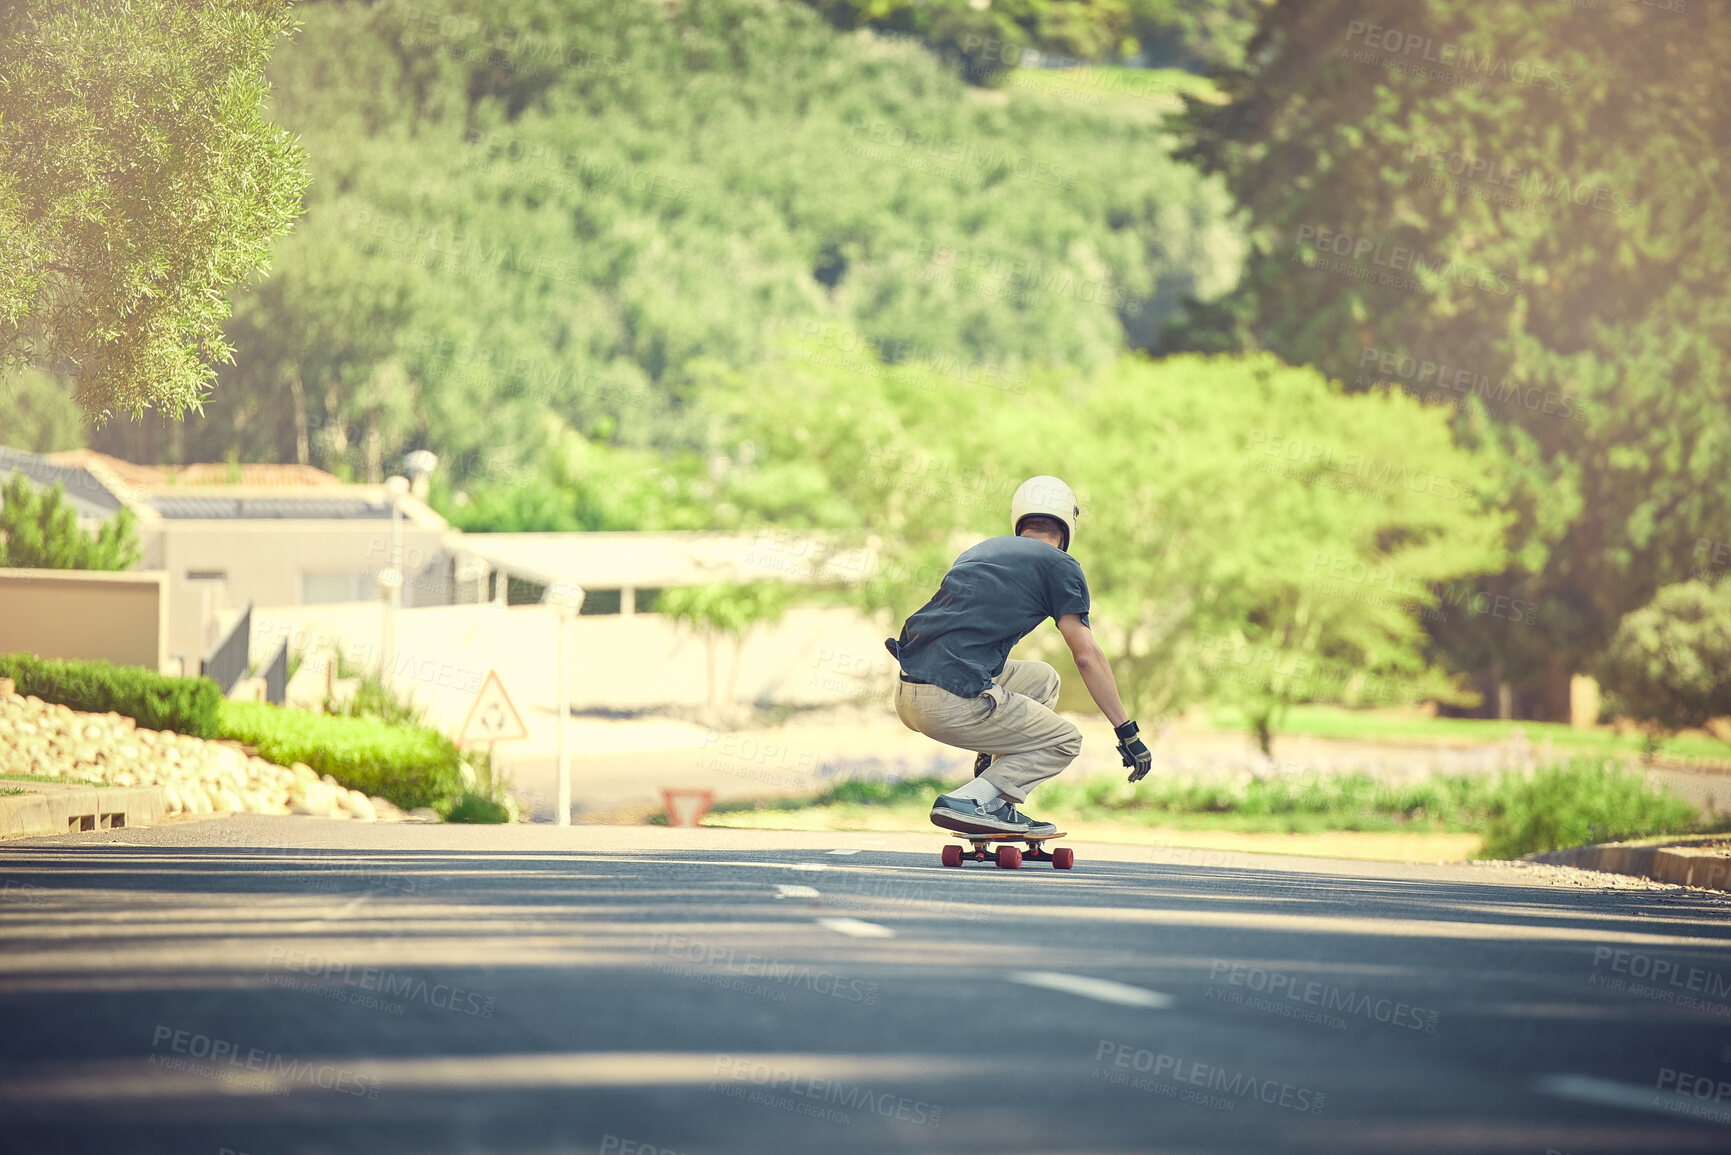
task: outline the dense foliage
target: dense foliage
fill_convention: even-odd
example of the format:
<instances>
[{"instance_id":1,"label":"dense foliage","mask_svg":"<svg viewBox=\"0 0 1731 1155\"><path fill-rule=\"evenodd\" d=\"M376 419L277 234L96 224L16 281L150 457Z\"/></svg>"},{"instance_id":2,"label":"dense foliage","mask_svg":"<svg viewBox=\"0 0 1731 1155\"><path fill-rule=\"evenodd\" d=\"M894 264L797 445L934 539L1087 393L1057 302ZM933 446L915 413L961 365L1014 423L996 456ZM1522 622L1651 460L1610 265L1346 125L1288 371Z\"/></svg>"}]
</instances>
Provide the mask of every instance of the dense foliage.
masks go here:
<instances>
[{"instance_id":1,"label":"dense foliage","mask_svg":"<svg viewBox=\"0 0 1731 1155\"><path fill-rule=\"evenodd\" d=\"M79 403L98 418L150 408L178 416L196 403L230 349L221 329L230 309L224 291L265 264L271 241L285 232L297 213L306 175L291 136L262 120L266 61L292 28L289 0L188 3L177 0L43 0L0 7L0 371L33 361L77 379Z\"/></svg>"},{"instance_id":2,"label":"dense foliage","mask_svg":"<svg viewBox=\"0 0 1731 1155\"><path fill-rule=\"evenodd\" d=\"M277 249L271 275L239 298L228 334L241 351L199 423L177 444L129 445L122 429L98 444L207 458L304 460L363 477L423 443L441 455L441 477L460 491L479 478L551 484L542 462L564 452L566 430L598 444L703 454L708 430L697 391L708 369L753 367L783 335L844 329L889 361L944 360L1006 374L1040 364L1101 366L1127 345L1149 345L1184 294L1221 292L1236 276L1239 242L1219 187L1171 160L1159 119L1173 97L1140 99L1152 116L1129 120L1086 105L970 88L916 43L837 33L806 6L769 0L694 0L674 6L565 0L456 1L436 11L408 3L307 3L303 30L271 60L275 118L301 135L313 174L306 214ZM546 501L591 528L588 509Z\"/></svg>"},{"instance_id":3,"label":"dense foliage","mask_svg":"<svg viewBox=\"0 0 1731 1155\"><path fill-rule=\"evenodd\" d=\"M88 713L116 713L133 718L143 727L205 738L219 737L219 712L224 701L217 683L203 677L169 677L152 670L97 661L43 659L27 654L4 654L0 656L0 676L14 680L17 692Z\"/></svg>"},{"instance_id":4,"label":"dense foliage","mask_svg":"<svg viewBox=\"0 0 1731 1155\"><path fill-rule=\"evenodd\" d=\"M1204 696L1244 703L1265 731L1289 702L1321 699L1379 702L1461 697L1423 654L1421 614L1495 613L1494 604L1462 604L1457 581L1501 568L1502 517L1492 509L1496 485L1482 460L1452 443L1443 413L1395 392L1345 396L1312 370L1284 367L1271 357L1126 359L1087 377L1038 372L1024 381L966 383L930 369L837 363L816 347L795 345L773 371L738 375L709 391L741 445L722 483L725 492L773 495L779 524L855 528L882 563L857 583L856 595L865 607L888 607L898 619L924 603L959 550L982 537L1005 532L1009 496L1022 478L1039 473L1061 474L1078 490L1083 510L1072 551L1084 565L1096 603L1093 619L1135 710L1169 709Z\"/></svg>"},{"instance_id":5,"label":"dense foliage","mask_svg":"<svg viewBox=\"0 0 1731 1155\"><path fill-rule=\"evenodd\" d=\"M429 729L393 725L365 717L340 717L259 702L222 701L219 737L237 740L255 749L260 757L282 766L302 762L321 775L328 774L345 787L383 798L405 809L424 807L447 810L463 795L461 751L444 735Z\"/></svg>"},{"instance_id":6,"label":"dense foliage","mask_svg":"<svg viewBox=\"0 0 1731 1155\"><path fill-rule=\"evenodd\" d=\"M1649 604L1623 617L1597 669L1611 711L1645 724L1655 737L1678 730L1705 726L1711 719L1731 717L1731 579L1714 586L1695 581L1664 587Z\"/></svg>"},{"instance_id":7,"label":"dense foliage","mask_svg":"<svg viewBox=\"0 0 1731 1155\"><path fill-rule=\"evenodd\" d=\"M1722 354L1731 338L1731 228L1722 169L1731 153L1731 115L1716 95L1731 85L1731 7L1711 4L1486 4L1473 0L1320 0L1271 8L1238 71L1224 78L1225 104L1192 103L1190 156L1226 179L1249 215L1254 253L1238 293L1198 311L1174 336L1177 347L1222 348L1248 342L1351 383L1392 382L1459 409L1461 435L1495 451L1509 480L1506 504L1516 512L1509 569L1484 583L1485 592L1538 607L1531 630L1471 619L1435 630L1456 661L1529 688L1525 707L1543 717L1567 717L1567 681L1605 644L1620 617L1687 574L1694 545L1731 521L1731 370Z\"/></svg>"},{"instance_id":8,"label":"dense foliage","mask_svg":"<svg viewBox=\"0 0 1731 1155\"><path fill-rule=\"evenodd\" d=\"M1005 0L983 4L975 0L805 0L841 29L870 28L882 35L914 37L957 66L961 74L975 84L989 84L1013 68L1139 57L1161 63L1238 64L1264 0Z\"/></svg>"},{"instance_id":9,"label":"dense foliage","mask_svg":"<svg viewBox=\"0 0 1731 1155\"><path fill-rule=\"evenodd\" d=\"M40 489L22 474L15 472L0 485L0 567L112 571L130 570L141 559L142 550L136 536L136 515L124 506L98 528L94 538L79 527L75 508L66 501L64 490L59 481L50 489Z\"/></svg>"}]
</instances>

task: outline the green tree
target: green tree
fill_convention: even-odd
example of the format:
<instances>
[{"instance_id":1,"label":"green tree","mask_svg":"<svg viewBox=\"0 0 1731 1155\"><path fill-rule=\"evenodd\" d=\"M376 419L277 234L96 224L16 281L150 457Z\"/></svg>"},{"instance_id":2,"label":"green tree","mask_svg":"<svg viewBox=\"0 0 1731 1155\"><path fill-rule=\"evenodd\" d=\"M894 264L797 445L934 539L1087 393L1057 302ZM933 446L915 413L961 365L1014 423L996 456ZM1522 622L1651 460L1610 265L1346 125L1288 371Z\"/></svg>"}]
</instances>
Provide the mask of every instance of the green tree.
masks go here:
<instances>
[{"instance_id":1,"label":"green tree","mask_svg":"<svg viewBox=\"0 0 1731 1155\"><path fill-rule=\"evenodd\" d=\"M730 707L735 700L738 674L745 642L755 628L781 620L796 591L785 583L766 581L740 584L722 583L665 589L656 600L656 610L693 630L704 641L710 706L712 710ZM731 640L734 647L725 696L717 697L716 646L724 639Z\"/></svg>"},{"instance_id":2,"label":"green tree","mask_svg":"<svg viewBox=\"0 0 1731 1155\"><path fill-rule=\"evenodd\" d=\"M136 519L131 510L124 507L100 526L94 538L79 529L74 508L66 502L63 488L58 482L49 490L40 490L20 473L14 473L0 488L0 567L118 571L130 570L141 559L141 549L136 537Z\"/></svg>"},{"instance_id":3,"label":"green tree","mask_svg":"<svg viewBox=\"0 0 1731 1155\"><path fill-rule=\"evenodd\" d=\"M85 419L64 384L50 375L34 369L26 369L0 379L0 445L41 454L83 447Z\"/></svg>"},{"instance_id":4,"label":"green tree","mask_svg":"<svg viewBox=\"0 0 1731 1155\"><path fill-rule=\"evenodd\" d=\"M1731 581L1722 581L1716 586L1694 581L1663 587L1649 604L1624 616L1599 664L1598 673L1611 712L1635 719L1647 729L1649 750L1655 749L1663 736L1683 729L1704 727L1714 718L1731 717Z\"/></svg>"},{"instance_id":5,"label":"green tree","mask_svg":"<svg viewBox=\"0 0 1731 1155\"><path fill-rule=\"evenodd\" d=\"M385 461L422 444L441 456L440 476L482 505L502 483L552 485L565 437L547 432L546 416L590 442L674 457L704 451L710 421L699 393L711 373L756 365L786 333L835 334L831 357L858 345L898 364L943 359L1004 373L1052 362L1097 368L1127 345L1148 345L1183 294L1223 291L1235 278L1241 251L1224 191L1166 156L1173 139L1159 127L1176 100L1132 98L1140 117L1033 92L972 90L919 45L838 33L803 4L733 0L607 5L584 0L455 0L438 8L392 0L374 5L307 3L304 29L270 61L275 120L299 133L315 176L304 217L275 250L271 274L237 295L226 338L238 349L197 425L180 429L185 459L298 459L363 476L373 442ZM104 429L93 443L136 460L172 452L156 425ZM377 404L380 374L395 384L392 405Z\"/></svg>"},{"instance_id":6,"label":"green tree","mask_svg":"<svg viewBox=\"0 0 1731 1155\"><path fill-rule=\"evenodd\" d=\"M1529 713L1566 718L1569 674L1588 667L1623 615L1687 574L1692 543L1731 519L1731 415L1725 406L1731 302L1723 271L1731 259L1731 214L1725 213L1721 158L1731 153L1731 114L1708 95L1731 84L1731 61L1719 48L1731 34L1731 7L1609 4L1591 12L1569 4L1489 5L1463 0L1320 0L1271 7L1247 51L1245 67L1221 78L1224 104L1192 103L1189 156L1225 178L1248 214L1253 253L1236 294L1214 304L1212 338L1177 327L1182 347L1229 339L1240 324L1248 342L1362 388L1386 381L1461 404L1461 437L1495 455L1509 484L1512 565L1484 588L1538 607L1538 630L1440 627L1434 634L1458 660L1524 687Z\"/></svg>"},{"instance_id":7,"label":"green tree","mask_svg":"<svg viewBox=\"0 0 1731 1155\"><path fill-rule=\"evenodd\" d=\"M1023 477L1055 472L1077 487L1083 508L1075 551L1093 584L1094 623L1134 709L1147 714L1204 699L1242 704L1266 746L1287 704L1312 700L1372 703L1472 697L1435 666L1423 636L1425 617L1475 610L1448 593L1467 576L1495 572L1504 564L1495 480L1483 457L1453 443L1445 412L1394 392L1347 396L1312 370L1283 366L1270 356L1124 360L1088 378L1041 373L1009 397L985 383L970 385L929 370L886 366L870 372L826 364L796 348L782 365L737 377L715 402L730 413L732 434L753 445L750 466L737 453L725 492L740 495L752 475L770 470L816 474L802 485L782 484L781 523L853 528L852 540L877 550L878 566L857 576L856 600L900 619L930 596L955 555L982 536L1006 533L1009 497Z\"/></svg>"},{"instance_id":8,"label":"green tree","mask_svg":"<svg viewBox=\"0 0 1731 1155\"><path fill-rule=\"evenodd\" d=\"M266 262L271 240L289 230L307 179L293 139L261 119L270 49L293 30L289 0L99 0L0 4L0 368L35 361L78 379L78 403L97 419L154 408L176 417L199 402L230 349L220 330L230 308L223 291Z\"/></svg>"}]
</instances>

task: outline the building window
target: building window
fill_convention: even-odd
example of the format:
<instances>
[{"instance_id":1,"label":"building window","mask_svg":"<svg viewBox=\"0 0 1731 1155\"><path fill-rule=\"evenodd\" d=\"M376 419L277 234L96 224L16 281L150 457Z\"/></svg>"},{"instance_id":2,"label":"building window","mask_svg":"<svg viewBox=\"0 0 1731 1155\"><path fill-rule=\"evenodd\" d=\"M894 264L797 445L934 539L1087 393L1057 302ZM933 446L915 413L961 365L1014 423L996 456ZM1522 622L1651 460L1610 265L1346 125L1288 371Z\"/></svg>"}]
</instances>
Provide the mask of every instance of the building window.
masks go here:
<instances>
[{"instance_id":1,"label":"building window","mask_svg":"<svg viewBox=\"0 0 1731 1155\"><path fill-rule=\"evenodd\" d=\"M368 600L364 588L367 577L366 573L346 572L306 573L301 574L301 604L315 605Z\"/></svg>"}]
</instances>

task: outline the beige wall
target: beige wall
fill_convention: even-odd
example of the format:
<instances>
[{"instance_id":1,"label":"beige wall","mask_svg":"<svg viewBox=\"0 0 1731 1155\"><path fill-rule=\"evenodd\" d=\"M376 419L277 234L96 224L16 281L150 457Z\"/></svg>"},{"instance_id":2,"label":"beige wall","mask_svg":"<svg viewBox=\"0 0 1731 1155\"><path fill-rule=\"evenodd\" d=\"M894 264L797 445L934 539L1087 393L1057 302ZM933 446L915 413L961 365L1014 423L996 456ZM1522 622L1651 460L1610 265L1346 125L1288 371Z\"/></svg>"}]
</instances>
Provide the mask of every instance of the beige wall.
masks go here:
<instances>
[{"instance_id":1,"label":"beige wall","mask_svg":"<svg viewBox=\"0 0 1731 1155\"><path fill-rule=\"evenodd\" d=\"M501 607L490 604L417 608L399 614L397 653L401 685L429 708L438 724L460 724L488 670L497 669L520 710L554 713L556 615L544 606ZM778 624L760 628L747 638L739 661L735 701L799 704L845 701L887 689L893 666L882 644L886 628L853 610L838 608L791 609ZM664 705L703 706L709 695L706 647L700 639L661 614L578 616L570 625L573 707L628 709ZM378 665L382 616L376 603L343 606L254 608L252 650L254 661L267 660L286 636L296 650L313 644L335 648L358 667ZM725 640L714 647L718 694L725 694L736 648Z\"/></svg>"},{"instance_id":2,"label":"beige wall","mask_svg":"<svg viewBox=\"0 0 1731 1155\"><path fill-rule=\"evenodd\" d=\"M45 658L92 659L162 670L169 658L167 575L161 572L136 571L125 573L0 568L0 652L29 652Z\"/></svg>"},{"instance_id":3,"label":"beige wall","mask_svg":"<svg viewBox=\"0 0 1731 1155\"><path fill-rule=\"evenodd\" d=\"M164 520L141 531L146 566L168 572L171 632L168 651L186 656L190 670L216 638L212 621L203 615L207 599L212 617L242 607L250 600L256 606L301 604L306 575L348 575L354 597L376 598L376 574L390 562L390 521L203 521ZM402 530L406 606L441 602L447 599L441 576L449 567L440 529L418 527L405 518ZM223 580L198 580L187 575L201 572L226 574Z\"/></svg>"}]
</instances>

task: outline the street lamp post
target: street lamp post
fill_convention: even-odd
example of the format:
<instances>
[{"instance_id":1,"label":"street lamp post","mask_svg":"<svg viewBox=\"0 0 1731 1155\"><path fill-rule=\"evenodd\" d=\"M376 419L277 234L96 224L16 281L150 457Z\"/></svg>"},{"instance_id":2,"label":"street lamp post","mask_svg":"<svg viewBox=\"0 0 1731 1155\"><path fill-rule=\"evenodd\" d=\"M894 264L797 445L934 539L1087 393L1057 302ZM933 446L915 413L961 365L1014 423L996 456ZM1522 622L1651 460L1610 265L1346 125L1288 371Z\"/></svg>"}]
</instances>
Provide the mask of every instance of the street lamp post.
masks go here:
<instances>
[{"instance_id":1,"label":"street lamp post","mask_svg":"<svg viewBox=\"0 0 1731 1155\"><path fill-rule=\"evenodd\" d=\"M427 479L438 464L437 456L426 450L417 450L405 455L404 461L409 477L393 476L384 483L391 510L390 567L379 575L378 582L381 595L384 599L381 648L381 681L388 687L394 687L395 656L397 637L397 614L401 605L404 582L402 551L401 498L410 491L424 498L427 492Z\"/></svg>"},{"instance_id":2,"label":"street lamp post","mask_svg":"<svg viewBox=\"0 0 1731 1155\"><path fill-rule=\"evenodd\" d=\"M403 583L400 497L410 489L410 482L402 476L393 476L385 482L386 493L391 507L390 566L379 574L378 583L384 602L383 611L380 677L385 686L394 687L395 654L397 635L397 613L400 603Z\"/></svg>"},{"instance_id":3,"label":"street lamp post","mask_svg":"<svg viewBox=\"0 0 1731 1155\"><path fill-rule=\"evenodd\" d=\"M566 727L569 710L569 680L567 667L569 659L568 628L571 617L579 613L584 597L584 591L573 583L555 582L547 587L541 601L555 610L558 619L556 665L557 724L556 737L556 765L557 769L556 824L562 826L570 825L571 793Z\"/></svg>"}]
</instances>

